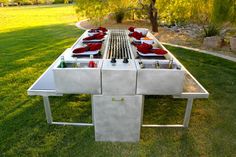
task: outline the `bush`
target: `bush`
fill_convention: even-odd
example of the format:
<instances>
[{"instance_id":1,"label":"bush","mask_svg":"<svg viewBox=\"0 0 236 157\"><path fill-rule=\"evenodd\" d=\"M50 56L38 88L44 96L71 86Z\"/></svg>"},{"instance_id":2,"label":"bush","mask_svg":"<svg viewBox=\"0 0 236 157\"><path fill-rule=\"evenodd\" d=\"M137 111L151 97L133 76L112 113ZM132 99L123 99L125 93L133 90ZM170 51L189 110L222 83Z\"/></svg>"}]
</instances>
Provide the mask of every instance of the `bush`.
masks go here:
<instances>
[{"instance_id":1,"label":"bush","mask_svg":"<svg viewBox=\"0 0 236 157\"><path fill-rule=\"evenodd\" d=\"M116 13L115 11L115 18L117 23L122 23L123 20L125 16L125 11L123 9L119 9Z\"/></svg>"},{"instance_id":2,"label":"bush","mask_svg":"<svg viewBox=\"0 0 236 157\"><path fill-rule=\"evenodd\" d=\"M53 4L63 4L64 2L64 0L54 0Z\"/></svg>"},{"instance_id":3,"label":"bush","mask_svg":"<svg viewBox=\"0 0 236 157\"><path fill-rule=\"evenodd\" d=\"M20 5L33 5L33 2L31 1L26 1L24 2L20 2Z\"/></svg>"},{"instance_id":4,"label":"bush","mask_svg":"<svg viewBox=\"0 0 236 157\"><path fill-rule=\"evenodd\" d=\"M204 26L204 29L205 37L209 37L219 35L219 28L214 24L210 24L206 29Z\"/></svg>"}]
</instances>

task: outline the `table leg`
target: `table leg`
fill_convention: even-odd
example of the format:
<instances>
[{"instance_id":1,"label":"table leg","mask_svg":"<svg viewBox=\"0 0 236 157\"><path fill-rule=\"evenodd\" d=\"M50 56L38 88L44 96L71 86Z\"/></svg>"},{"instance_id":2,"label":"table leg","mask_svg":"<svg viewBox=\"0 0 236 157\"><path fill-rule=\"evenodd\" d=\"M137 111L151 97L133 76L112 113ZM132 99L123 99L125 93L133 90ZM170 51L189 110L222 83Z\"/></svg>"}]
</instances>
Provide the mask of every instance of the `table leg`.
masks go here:
<instances>
[{"instance_id":1,"label":"table leg","mask_svg":"<svg viewBox=\"0 0 236 157\"><path fill-rule=\"evenodd\" d=\"M193 98L188 98L187 103L186 109L185 113L184 120L183 124L185 128L187 128L189 124L191 113L193 101Z\"/></svg>"},{"instance_id":2,"label":"table leg","mask_svg":"<svg viewBox=\"0 0 236 157\"><path fill-rule=\"evenodd\" d=\"M47 96L43 96L44 107L47 121L48 124L52 124L53 120L52 119L51 109L50 106L49 97Z\"/></svg>"}]
</instances>

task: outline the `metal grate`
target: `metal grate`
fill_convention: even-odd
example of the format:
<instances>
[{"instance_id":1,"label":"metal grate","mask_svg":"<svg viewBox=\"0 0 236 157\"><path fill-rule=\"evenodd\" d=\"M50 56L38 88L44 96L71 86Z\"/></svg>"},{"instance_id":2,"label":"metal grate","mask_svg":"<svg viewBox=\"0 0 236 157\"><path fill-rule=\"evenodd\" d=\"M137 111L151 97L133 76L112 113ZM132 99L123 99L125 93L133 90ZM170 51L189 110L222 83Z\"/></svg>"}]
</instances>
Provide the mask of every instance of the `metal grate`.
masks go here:
<instances>
[{"instance_id":1,"label":"metal grate","mask_svg":"<svg viewBox=\"0 0 236 157\"><path fill-rule=\"evenodd\" d=\"M131 59L131 51L129 47L129 42L128 37L125 31L126 30L111 30L110 35L109 41L108 44L108 52L107 59L112 59L110 58L115 57L117 59L123 59L125 57L129 59Z\"/></svg>"}]
</instances>

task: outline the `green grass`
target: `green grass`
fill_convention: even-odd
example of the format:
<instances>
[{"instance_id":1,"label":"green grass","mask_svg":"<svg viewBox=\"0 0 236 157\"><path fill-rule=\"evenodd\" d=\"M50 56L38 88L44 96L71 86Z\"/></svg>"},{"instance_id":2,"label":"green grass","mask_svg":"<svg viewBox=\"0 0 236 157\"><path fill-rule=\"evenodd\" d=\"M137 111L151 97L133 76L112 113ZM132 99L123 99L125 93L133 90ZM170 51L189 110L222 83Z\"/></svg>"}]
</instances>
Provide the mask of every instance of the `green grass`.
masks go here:
<instances>
[{"instance_id":1,"label":"green grass","mask_svg":"<svg viewBox=\"0 0 236 157\"><path fill-rule=\"evenodd\" d=\"M39 6L14 7L4 8L0 8L0 24L1 28L0 29L0 33L2 32L15 31L21 29L33 27L44 26L55 24L63 24L61 23L67 24L71 24L77 20L77 16L75 14L75 10L73 5L67 5L67 9L65 9L65 5L55 5L52 7L49 5L43 5Z\"/></svg>"},{"instance_id":2,"label":"green grass","mask_svg":"<svg viewBox=\"0 0 236 157\"><path fill-rule=\"evenodd\" d=\"M82 157L99 156L103 157L108 156L171 156L220 156L236 156L236 63L228 61L212 56L178 48L168 47L186 67L202 84L210 93L209 99L199 99L194 101L193 109L189 129L162 128L142 128L141 139L139 143L121 143L99 142L94 142L94 132L93 127L51 126L46 123L43 105L42 98L37 96L31 97L27 95L26 90L66 48L71 46L82 33L82 31L77 29L73 24L76 20L74 13L73 6L59 5L54 6L28 7L0 8L0 17L4 16L9 18L1 18L0 25L0 128L0 156L77 156ZM186 101L163 96L148 96L145 101L144 120L145 123L158 123L162 124L182 122L183 115ZM66 95L62 97L53 97L51 100L53 116L55 121L91 122L91 104L89 95Z\"/></svg>"}]
</instances>

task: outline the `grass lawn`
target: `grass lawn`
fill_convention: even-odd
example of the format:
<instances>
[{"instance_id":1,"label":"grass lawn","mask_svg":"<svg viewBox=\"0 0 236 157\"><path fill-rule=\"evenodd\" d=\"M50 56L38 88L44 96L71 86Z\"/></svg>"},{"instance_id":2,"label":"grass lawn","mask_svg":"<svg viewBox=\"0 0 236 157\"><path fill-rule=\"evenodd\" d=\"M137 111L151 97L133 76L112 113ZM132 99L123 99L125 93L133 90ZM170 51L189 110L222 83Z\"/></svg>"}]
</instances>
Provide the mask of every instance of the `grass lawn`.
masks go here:
<instances>
[{"instance_id":1,"label":"grass lawn","mask_svg":"<svg viewBox=\"0 0 236 157\"><path fill-rule=\"evenodd\" d=\"M94 142L94 132L93 127L51 126L46 123L42 98L37 96L33 97L29 97L26 91L30 86L62 52L74 42L83 32L73 25L77 19L74 13L73 6L69 5L52 5L54 6L24 7L0 8L0 96L0 156L75 156L84 157L99 156L103 157L108 156L118 156L122 157L127 156L131 157L136 156L195 156L236 156L236 63L212 56L178 48L168 47L186 67L200 82L210 93L209 99L195 100L189 128L185 129L163 128L142 128L141 139L139 143L121 143L99 142ZM163 96L147 96L145 102L144 123L157 123L161 124L182 122L183 115L186 101ZM51 99L53 116L55 121L91 122L91 104L89 95L64 95L66 96Z\"/></svg>"}]
</instances>

